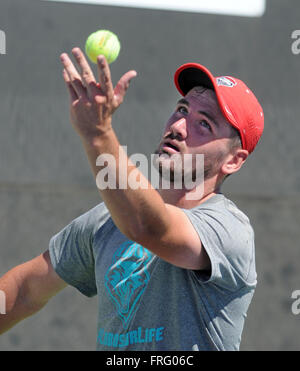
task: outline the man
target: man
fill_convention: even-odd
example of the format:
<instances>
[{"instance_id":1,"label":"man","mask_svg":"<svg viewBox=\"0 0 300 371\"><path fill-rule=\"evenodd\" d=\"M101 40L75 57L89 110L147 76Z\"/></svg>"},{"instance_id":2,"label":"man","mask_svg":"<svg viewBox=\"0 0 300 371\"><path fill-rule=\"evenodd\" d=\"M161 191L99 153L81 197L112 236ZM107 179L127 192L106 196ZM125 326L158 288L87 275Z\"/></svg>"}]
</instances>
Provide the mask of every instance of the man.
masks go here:
<instances>
[{"instance_id":1,"label":"man","mask_svg":"<svg viewBox=\"0 0 300 371\"><path fill-rule=\"evenodd\" d=\"M62 54L63 76L70 95L71 122L82 141L95 177L104 166L96 160L103 154L115 158L114 166L108 165L107 174L117 182L117 187L98 187L104 202L76 219L51 239L49 249L44 254L11 270L0 279L0 289L6 293L7 301L6 315L0 316L0 330L4 332L21 320L42 308L52 296L69 284L88 296L99 295L97 350L238 350L245 318L256 284L253 231L247 217L219 191L225 178L239 170L255 147L263 131L263 112L254 95L241 80L227 76L216 78L203 66L191 63L182 66L175 72L175 84L182 96L167 123L157 151L156 165L162 176L166 169L176 178L178 170L178 159L192 154L191 171L197 173L196 155L204 155L204 179L200 184L202 191L200 198L190 197L194 189L172 187L155 189L127 157L119 143L112 126L112 115L122 102L130 82L136 75L135 71L128 71L113 89L108 64L103 56L98 56L98 84L81 50L75 47L72 51L76 61L77 70L67 54ZM146 187L131 188L128 180L133 172ZM177 161L172 158L172 154L177 154ZM185 174L182 166L179 174Z\"/></svg>"}]
</instances>

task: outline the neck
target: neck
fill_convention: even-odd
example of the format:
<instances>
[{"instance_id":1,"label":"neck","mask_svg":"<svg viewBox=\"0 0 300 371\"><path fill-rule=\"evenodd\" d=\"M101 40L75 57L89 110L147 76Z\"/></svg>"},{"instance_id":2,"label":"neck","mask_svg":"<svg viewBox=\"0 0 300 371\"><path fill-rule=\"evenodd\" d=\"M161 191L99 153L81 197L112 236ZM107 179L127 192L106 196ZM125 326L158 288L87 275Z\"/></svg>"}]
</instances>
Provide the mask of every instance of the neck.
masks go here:
<instances>
[{"instance_id":1,"label":"neck","mask_svg":"<svg viewBox=\"0 0 300 371\"><path fill-rule=\"evenodd\" d=\"M221 192L220 187L216 188L204 182L203 186L199 190L199 197L195 197L196 195L195 190L177 189L165 189L159 188L158 191L164 202L181 208L190 209L195 207L209 199L211 197Z\"/></svg>"}]
</instances>

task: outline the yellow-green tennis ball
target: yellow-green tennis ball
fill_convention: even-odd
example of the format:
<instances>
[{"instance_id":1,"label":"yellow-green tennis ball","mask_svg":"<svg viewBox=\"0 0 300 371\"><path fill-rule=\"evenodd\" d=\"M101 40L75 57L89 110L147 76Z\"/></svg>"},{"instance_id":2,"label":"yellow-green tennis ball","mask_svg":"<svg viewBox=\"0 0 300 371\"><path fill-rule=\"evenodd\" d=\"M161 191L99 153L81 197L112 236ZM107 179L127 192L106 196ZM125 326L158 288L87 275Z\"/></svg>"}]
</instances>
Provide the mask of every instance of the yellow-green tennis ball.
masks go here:
<instances>
[{"instance_id":1,"label":"yellow-green tennis ball","mask_svg":"<svg viewBox=\"0 0 300 371\"><path fill-rule=\"evenodd\" d=\"M119 54L120 50L120 43L118 37L112 32L108 30L99 30L91 34L90 34L86 41L85 48L85 52L88 57L93 63L97 63L97 57L100 55L104 55L106 58L108 63L114 62L117 58Z\"/></svg>"}]
</instances>

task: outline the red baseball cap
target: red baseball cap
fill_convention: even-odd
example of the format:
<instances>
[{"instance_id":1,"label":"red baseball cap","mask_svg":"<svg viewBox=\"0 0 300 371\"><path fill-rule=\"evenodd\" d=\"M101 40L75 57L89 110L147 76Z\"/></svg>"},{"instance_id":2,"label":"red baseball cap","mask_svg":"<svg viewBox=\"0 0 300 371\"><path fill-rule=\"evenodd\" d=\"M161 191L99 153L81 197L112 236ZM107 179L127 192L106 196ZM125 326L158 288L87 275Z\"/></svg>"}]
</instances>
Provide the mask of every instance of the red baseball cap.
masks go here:
<instances>
[{"instance_id":1,"label":"red baseball cap","mask_svg":"<svg viewBox=\"0 0 300 371\"><path fill-rule=\"evenodd\" d=\"M196 86L203 86L214 90L216 94L220 108L225 117L230 124L237 129L240 135L242 143L242 148L248 150L249 154L253 151L261 136L264 128L264 117L263 110L257 99L251 90L246 86L244 82L234 77L228 76L224 76L214 77L210 71L205 67L196 63L187 63L178 68L174 76L175 84L181 95L185 96L190 90Z\"/></svg>"}]
</instances>

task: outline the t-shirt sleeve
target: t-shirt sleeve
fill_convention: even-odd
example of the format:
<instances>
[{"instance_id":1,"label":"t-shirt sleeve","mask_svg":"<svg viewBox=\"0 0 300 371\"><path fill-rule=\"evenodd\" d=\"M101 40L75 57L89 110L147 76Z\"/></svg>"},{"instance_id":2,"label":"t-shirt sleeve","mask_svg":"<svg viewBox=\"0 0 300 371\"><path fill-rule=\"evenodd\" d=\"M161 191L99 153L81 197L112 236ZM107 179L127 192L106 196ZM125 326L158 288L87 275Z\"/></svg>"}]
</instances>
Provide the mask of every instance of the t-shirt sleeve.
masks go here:
<instances>
[{"instance_id":1,"label":"t-shirt sleeve","mask_svg":"<svg viewBox=\"0 0 300 371\"><path fill-rule=\"evenodd\" d=\"M235 291L245 286L256 286L256 275L254 257L254 232L247 217L235 207L224 208L219 205L207 207L200 207L189 210L184 210L197 232L202 244L206 251L210 259L211 265L211 269L210 273L199 271L193 271L196 277L203 283L211 283L230 291Z\"/></svg>"},{"instance_id":2,"label":"t-shirt sleeve","mask_svg":"<svg viewBox=\"0 0 300 371\"><path fill-rule=\"evenodd\" d=\"M94 235L109 218L109 213L103 202L86 213L75 219L58 233L52 237L49 243L49 252L52 265L58 275L68 284L75 287L86 296L91 297L97 294L97 290L95 276L95 269L93 249Z\"/></svg>"}]
</instances>

